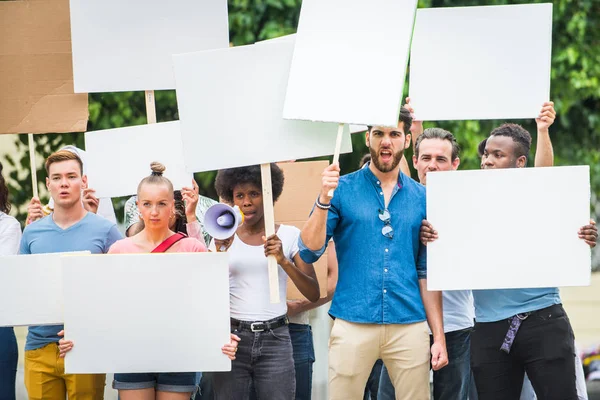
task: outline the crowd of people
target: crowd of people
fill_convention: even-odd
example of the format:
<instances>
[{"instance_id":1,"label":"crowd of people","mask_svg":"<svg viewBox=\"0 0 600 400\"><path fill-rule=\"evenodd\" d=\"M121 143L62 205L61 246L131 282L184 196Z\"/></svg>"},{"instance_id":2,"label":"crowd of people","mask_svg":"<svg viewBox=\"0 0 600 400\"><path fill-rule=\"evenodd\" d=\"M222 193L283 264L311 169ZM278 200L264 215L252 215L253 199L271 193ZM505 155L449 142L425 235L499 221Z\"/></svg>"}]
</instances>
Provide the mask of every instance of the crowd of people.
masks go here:
<instances>
[{"instance_id":1,"label":"crowd of people","mask_svg":"<svg viewBox=\"0 0 600 400\"><path fill-rule=\"evenodd\" d=\"M94 254L225 251L229 254L231 338L220 350L233 361L231 372L181 373L121 373L116 370L112 385L123 399L265 399L286 400L311 398L312 368L315 358L308 311L331 301L330 315L334 321L329 342L329 398L337 400L370 398L424 400L430 398L430 368L433 372L433 398L439 400L587 399L581 364L576 354L573 331L561 302L558 288L532 288L437 292L427 290L427 244L437 239L438 231L427 221L425 188L428 172L458 170L460 163L460 149L453 134L440 128L423 129L408 102L401 110L397 127L370 126L364 136L370 153L359 170L341 177L338 163L323 170L320 192L303 229L277 224L274 235L266 237L260 166L251 166L218 171L215 185L220 201L239 207L246 219L230 239L213 241L203 228L203 214L216 201L199 195L197 183L177 191L163 173L166 166L153 162L150 175L140 182L136 195L126 203L124 239L113 220L101 215L100 203L87 183L81 154L74 147L60 150L46 158L46 185L53 203L44 207L36 197L29 203L27 225L21 237L20 223L8 215L10 204L0 163L0 255L49 253L87 250ZM31 326L25 344L25 383L30 400L103 399L106 376L99 374L64 374L64 357L75 345L60 326ZM482 169L527 167L530 162L531 134L518 124L503 124L492 131L479 147ZM0 399L14 399L17 346L13 328L0 328ZM552 101L543 104L538 119L535 167L554 165L549 129L556 117ZM274 256L279 266L279 291L285 299L288 276L307 299L271 304L266 256ZM328 264L327 296L322 299L313 264L326 252ZM593 248L599 236L594 221L582 221L581 230L572 233ZM284 175L277 165L271 164L273 201L277 201L284 189ZM417 180L411 178L404 151L412 145Z\"/></svg>"}]
</instances>

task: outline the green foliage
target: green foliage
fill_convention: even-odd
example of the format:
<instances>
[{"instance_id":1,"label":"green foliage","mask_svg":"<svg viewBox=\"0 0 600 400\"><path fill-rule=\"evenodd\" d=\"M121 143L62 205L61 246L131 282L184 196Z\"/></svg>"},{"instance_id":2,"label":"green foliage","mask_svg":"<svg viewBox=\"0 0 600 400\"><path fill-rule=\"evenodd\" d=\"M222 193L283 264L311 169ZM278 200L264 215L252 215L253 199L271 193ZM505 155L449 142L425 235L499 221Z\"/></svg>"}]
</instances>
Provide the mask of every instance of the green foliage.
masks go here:
<instances>
[{"instance_id":1,"label":"green foliage","mask_svg":"<svg viewBox=\"0 0 600 400\"><path fill-rule=\"evenodd\" d=\"M600 35L600 0L553 0L553 49L551 81L551 98L555 103L558 118L550 129L555 151L555 164L560 165L588 164L591 169L593 196L592 206L596 217L600 217L600 132L600 51L598 39ZM295 32L300 12L301 0L229 0L229 17L230 39L233 45L243 45ZM89 130L94 130L141 124L145 123L144 93L129 93L90 94L90 115ZM496 126L506 121L444 121L437 123L426 123L424 127L439 126L455 133L462 148L461 169L480 168L476 145ZM19 159L11 158L9 162L19 166L19 172L11 175L16 185L10 188L14 203L21 206L28 201L31 191L29 168L29 159L27 155ZM44 157L62 145L72 144L83 147L83 134L66 134L62 135L36 135L37 157ZM156 92L157 117L159 121L177 120L177 106L174 91ZM514 4L524 1L489 0L419 0L419 7L439 7ZM360 158L367 152L362 133L353 136L354 153L341 156L342 171L346 173L357 169ZM213 187L214 171L195 175L202 192L210 196L215 196ZM531 120L509 121L520 123L533 134L535 142L535 122ZM28 147L25 135L21 135L16 142L21 149ZM45 172L40 170L37 175L42 183ZM498 58L510 58L511 54L499 54ZM119 209L123 200L114 201ZM406 156L410 160L410 149ZM375 22L372 29L378 29ZM600 251L595 254L600 258Z\"/></svg>"}]
</instances>

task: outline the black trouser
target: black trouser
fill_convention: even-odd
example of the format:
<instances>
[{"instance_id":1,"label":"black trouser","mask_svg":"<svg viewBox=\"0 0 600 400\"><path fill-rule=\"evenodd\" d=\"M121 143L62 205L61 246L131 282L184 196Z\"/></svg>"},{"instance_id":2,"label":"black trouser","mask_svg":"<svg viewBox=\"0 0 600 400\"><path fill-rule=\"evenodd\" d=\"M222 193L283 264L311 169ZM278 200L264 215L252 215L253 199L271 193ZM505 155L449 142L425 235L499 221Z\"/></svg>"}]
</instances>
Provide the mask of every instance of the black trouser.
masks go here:
<instances>
[{"instance_id":1,"label":"black trouser","mask_svg":"<svg viewBox=\"0 0 600 400\"><path fill-rule=\"evenodd\" d=\"M529 378L539 400L577 400L574 355L574 336L569 320L561 304L533 312L523 321L518 331L509 355L500 349L510 324L509 319L488 323L476 323L471 338L471 363L480 400L519 400L525 371Z\"/></svg>"}]
</instances>

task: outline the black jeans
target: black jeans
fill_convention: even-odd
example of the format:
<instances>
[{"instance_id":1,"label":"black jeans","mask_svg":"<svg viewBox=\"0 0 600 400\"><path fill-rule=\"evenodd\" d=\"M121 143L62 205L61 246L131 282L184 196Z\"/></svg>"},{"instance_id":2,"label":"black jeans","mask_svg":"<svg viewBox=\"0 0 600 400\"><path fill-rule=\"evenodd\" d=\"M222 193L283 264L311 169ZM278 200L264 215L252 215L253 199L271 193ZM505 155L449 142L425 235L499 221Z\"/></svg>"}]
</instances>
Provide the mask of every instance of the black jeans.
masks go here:
<instances>
[{"instance_id":1,"label":"black jeans","mask_svg":"<svg viewBox=\"0 0 600 400\"><path fill-rule=\"evenodd\" d=\"M569 320L561 304L533 312L521 324L509 354L499 350L510 325L509 319L488 323L476 323L471 338L471 364L475 379L479 400L519 400L525 371L530 379L537 396L541 400L577 400L574 355L574 336Z\"/></svg>"},{"instance_id":2,"label":"black jeans","mask_svg":"<svg viewBox=\"0 0 600 400\"><path fill-rule=\"evenodd\" d=\"M232 372L219 372L210 374L212 381L215 400L249 400L252 386L259 400L295 400L295 370L292 345L288 325L262 332L234 331L241 339L239 343L236 358L232 363Z\"/></svg>"}]
</instances>

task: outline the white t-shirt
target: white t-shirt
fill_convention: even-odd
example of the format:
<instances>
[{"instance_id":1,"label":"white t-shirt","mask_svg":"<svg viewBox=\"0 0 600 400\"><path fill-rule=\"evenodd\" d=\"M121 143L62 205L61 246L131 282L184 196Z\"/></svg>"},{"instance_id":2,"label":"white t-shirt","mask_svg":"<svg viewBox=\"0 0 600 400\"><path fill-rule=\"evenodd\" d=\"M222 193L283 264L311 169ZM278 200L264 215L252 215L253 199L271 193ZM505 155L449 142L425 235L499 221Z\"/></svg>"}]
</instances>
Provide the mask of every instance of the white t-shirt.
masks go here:
<instances>
[{"instance_id":1,"label":"white t-shirt","mask_svg":"<svg viewBox=\"0 0 600 400\"><path fill-rule=\"evenodd\" d=\"M244 243L236 234L228 251L229 257L230 293L230 307L231 317L243 321L265 321L287 314L286 297L288 276L280 265L278 269L279 290L281 302L276 304L270 302L267 258L264 256L264 245L253 246ZM285 256L290 260L299 252L298 241L300 230L292 226L280 225L277 235L282 242ZM211 250L215 249L214 241L210 245Z\"/></svg>"},{"instance_id":2,"label":"white t-shirt","mask_svg":"<svg viewBox=\"0 0 600 400\"><path fill-rule=\"evenodd\" d=\"M20 224L15 218L4 213L5 212L0 212L0 256L14 255L18 254L22 233Z\"/></svg>"},{"instance_id":3,"label":"white t-shirt","mask_svg":"<svg viewBox=\"0 0 600 400\"><path fill-rule=\"evenodd\" d=\"M297 324L308 325L310 324L309 315L309 311L304 311L292 316L289 317L289 322L292 323Z\"/></svg>"},{"instance_id":4,"label":"white t-shirt","mask_svg":"<svg viewBox=\"0 0 600 400\"><path fill-rule=\"evenodd\" d=\"M457 290L455 291L443 291L442 297L443 299L443 313L444 329L445 333L461 330L473 327L474 323L474 305L472 293L470 290Z\"/></svg>"}]
</instances>

